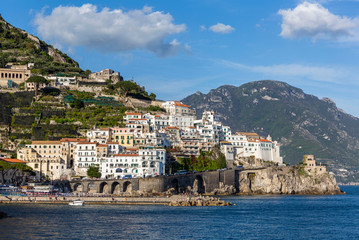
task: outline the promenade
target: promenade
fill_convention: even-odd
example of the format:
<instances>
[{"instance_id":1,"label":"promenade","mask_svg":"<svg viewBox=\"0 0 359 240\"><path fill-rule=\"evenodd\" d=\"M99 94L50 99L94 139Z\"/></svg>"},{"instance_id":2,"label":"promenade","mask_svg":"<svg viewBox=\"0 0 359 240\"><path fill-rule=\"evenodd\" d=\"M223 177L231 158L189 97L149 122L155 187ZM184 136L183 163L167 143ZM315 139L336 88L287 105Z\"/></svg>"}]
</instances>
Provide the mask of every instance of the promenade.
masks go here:
<instances>
[{"instance_id":1,"label":"promenade","mask_svg":"<svg viewBox=\"0 0 359 240\"><path fill-rule=\"evenodd\" d=\"M164 205L179 206L183 203L200 202L208 206L222 206L226 203L218 198L198 196L184 195L162 196L149 197L145 197L103 196L6 196L0 195L0 204L67 204L75 200L83 200L87 206L87 204L107 204L130 205ZM188 205L181 205L186 207Z\"/></svg>"}]
</instances>

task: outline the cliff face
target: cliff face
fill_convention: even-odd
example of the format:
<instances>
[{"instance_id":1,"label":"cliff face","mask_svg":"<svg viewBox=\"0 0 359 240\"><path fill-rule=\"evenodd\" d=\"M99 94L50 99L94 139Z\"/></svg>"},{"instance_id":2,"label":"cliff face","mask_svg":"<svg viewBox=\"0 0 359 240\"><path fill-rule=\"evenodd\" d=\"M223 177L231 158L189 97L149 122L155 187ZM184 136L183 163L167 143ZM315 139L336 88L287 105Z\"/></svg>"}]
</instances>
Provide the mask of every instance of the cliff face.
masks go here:
<instances>
[{"instance_id":1,"label":"cliff face","mask_svg":"<svg viewBox=\"0 0 359 240\"><path fill-rule=\"evenodd\" d=\"M83 70L79 68L79 64L64 53L36 37L21 29L14 27L3 19L0 14L0 67L3 68L6 64L10 62L16 65L22 65L30 63L34 64L32 73L43 74L53 74L62 72L68 74L82 74Z\"/></svg>"},{"instance_id":2,"label":"cliff face","mask_svg":"<svg viewBox=\"0 0 359 240\"><path fill-rule=\"evenodd\" d=\"M271 167L258 170L246 170L241 172L239 176L239 193L246 194L340 194L342 193L340 189L337 185L334 177L327 173L319 175L311 175L304 171L301 167L295 166L291 166L289 167Z\"/></svg>"}]
</instances>

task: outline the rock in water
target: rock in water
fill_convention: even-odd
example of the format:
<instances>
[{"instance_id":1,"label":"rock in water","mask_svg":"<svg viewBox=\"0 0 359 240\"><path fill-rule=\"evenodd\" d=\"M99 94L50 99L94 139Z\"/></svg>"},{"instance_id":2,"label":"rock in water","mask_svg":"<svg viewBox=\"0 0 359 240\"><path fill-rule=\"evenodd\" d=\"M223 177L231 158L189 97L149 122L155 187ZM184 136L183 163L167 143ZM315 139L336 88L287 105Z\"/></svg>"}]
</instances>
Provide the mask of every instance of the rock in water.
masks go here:
<instances>
[{"instance_id":1,"label":"rock in water","mask_svg":"<svg viewBox=\"0 0 359 240\"><path fill-rule=\"evenodd\" d=\"M285 166L281 167L270 167L258 170L248 170L242 171L239 177L239 193L248 194L341 194L343 193L338 186L334 177L328 173L320 174L311 174L303 170L303 168L299 166Z\"/></svg>"},{"instance_id":2,"label":"rock in water","mask_svg":"<svg viewBox=\"0 0 359 240\"><path fill-rule=\"evenodd\" d=\"M8 216L5 212L0 211L0 219L5 218L9 217Z\"/></svg>"}]
</instances>

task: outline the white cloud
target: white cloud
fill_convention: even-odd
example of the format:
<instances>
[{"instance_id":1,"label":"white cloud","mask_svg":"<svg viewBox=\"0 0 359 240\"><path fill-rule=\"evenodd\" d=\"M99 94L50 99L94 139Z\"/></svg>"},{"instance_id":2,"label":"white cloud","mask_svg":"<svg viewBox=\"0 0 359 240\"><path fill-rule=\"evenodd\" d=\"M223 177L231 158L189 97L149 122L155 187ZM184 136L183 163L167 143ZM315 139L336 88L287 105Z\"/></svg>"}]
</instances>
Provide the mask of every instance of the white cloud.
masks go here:
<instances>
[{"instance_id":1,"label":"white cloud","mask_svg":"<svg viewBox=\"0 0 359 240\"><path fill-rule=\"evenodd\" d=\"M200 28L201 31L204 31L208 29L203 25L201 25Z\"/></svg>"},{"instance_id":2,"label":"white cloud","mask_svg":"<svg viewBox=\"0 0 359 240\"><path fill-rule=\"evenodd\" d=\"M66 45L70 47L77 46L82 46L95 49L106 52L121 52L136 49L145 49L155 53L159 56L166 56L175 54L181 46L176 39L169 42L167 40L171 35L180 33L186 31L186 24L177 25L173 23L174 19L169 13L165 13L158 11L153 11L152 7L145 7L139 10L132 10L125 12L120 9L111 10L106 7L99 11L95 5L89 4L85 4L79 7L68 7L60 6L54 9L50 15L39 14L35 20L38 32L45 40L48 40L58 45Z\"/></svg>"},{"instance_id":3,"label":"white cloud","mask_svg":"<svg viewBox=\"0 0 359 240\"><path fill-rule=\"evenodd\" d=\"M351 19L345 16L341 16L333 14L327 9L318 3L303 2L293 9L279 10L278 14L282 15L282 30L280 35L283 37L292 39L296 38L311 37L313 40L322 39L344 41L355 41L359 40L358 36L359 24L358 18Z\"/></svg>"},{"instance_id":4,"label":"white cloud","mask_svg":"<svg viewBox=\"0 0 359 240\"><path fill-rule=\"evenodd\" d=\"M353 76L349 70L340 68L325 67L319 66L312 66L297 64L282 64L266 66L256 65L258 66L251 66L225 60L221 60L218 62L229 67L253 72L262 74L264 78L273 79L279 79L285 77L295 77L301 79L305 78L310 79L315 81L337 83L342 83L344 79L353 78ZM355 76L354 79L358 79Z\"/></svg>"},{"instance_id":5,"label":"white cloud","mask_svg":"<svg viewBox=\"0 0 359 240\"><path fill-rule=\"evenodd\" d=\"M216 33L227 34L233 32L235 30L232 26L228 25L225 25L221 23L217 23L216 25L213 25L209 27L209 31L210 30Z\"/></svg>"}]
</instances>

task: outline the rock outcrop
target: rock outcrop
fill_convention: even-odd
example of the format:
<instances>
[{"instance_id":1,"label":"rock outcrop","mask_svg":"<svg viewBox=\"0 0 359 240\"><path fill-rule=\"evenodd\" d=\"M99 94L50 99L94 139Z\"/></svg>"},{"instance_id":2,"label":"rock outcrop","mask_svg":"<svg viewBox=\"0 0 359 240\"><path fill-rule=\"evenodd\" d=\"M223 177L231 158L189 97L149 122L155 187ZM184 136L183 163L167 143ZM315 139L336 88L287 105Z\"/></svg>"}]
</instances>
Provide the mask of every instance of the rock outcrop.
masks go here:
<instances>
[{"instance_id":1,"label":"rock outcrop","mask_svg":"<svg viewBox=\"0 0 359 240\"><path fill-rule=\"evenodd\" d=\"M236 193L236 188L232 185L226 185L221 182L219 184L219 188L213 189L215 190L211 192L210 195L231 195Z\"/></svg>"},{"instance_id":2,"label":"rock outcrop","mask_svg":"<svg viewBox=\"0 0 359 240\"><path fill-rule=\"evenodd\" d=\"M328 173L320 174L311 174L305 171L303 166L282 166L280 167L272 167L256 170L245 170L240 173L239 178L239 193L242 194L341 194L343 193L337 185L334 177Z\"/></svg>"},{"instance_id":3,"label":"rock outcrop","mask_svg":"<svg viewBox=\"0 0 359 240\"><path fill-rule=\"evenodd\" d=\"M232 204L231 202L227 202L219 199L220 198L209 197L197 196L199 197L189 196L180 196L176 195L178 196L172 196L171 202L167 205L172 206L231 206Z\"/></svg>"}]
</instances>

